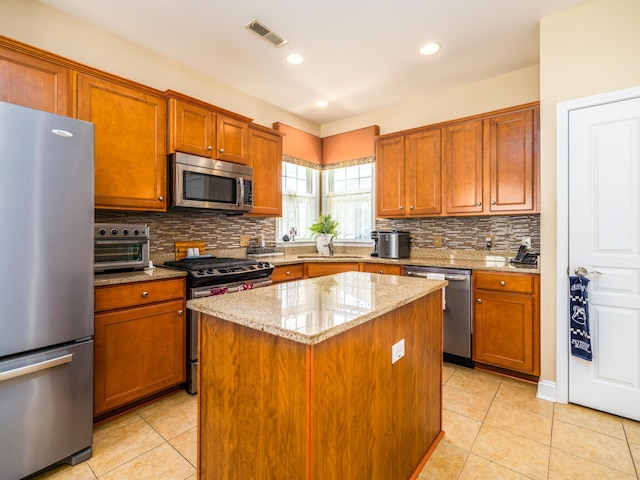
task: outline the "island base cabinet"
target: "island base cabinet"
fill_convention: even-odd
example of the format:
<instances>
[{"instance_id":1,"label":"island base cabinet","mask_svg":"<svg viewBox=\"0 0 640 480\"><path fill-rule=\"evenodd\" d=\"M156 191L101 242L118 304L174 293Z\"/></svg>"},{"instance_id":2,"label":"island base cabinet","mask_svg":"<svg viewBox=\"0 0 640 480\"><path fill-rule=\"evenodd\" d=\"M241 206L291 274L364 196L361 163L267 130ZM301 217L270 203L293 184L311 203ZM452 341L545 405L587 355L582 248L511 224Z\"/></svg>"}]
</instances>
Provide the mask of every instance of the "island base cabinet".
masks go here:
<instances>
[{"instance_id":1,"label":"island base cabinet","mask_svg":"<svg viewBox=\"0 0 640 480\"><path fill-rule=\"evenodd\" d=\"M415 478L435 444L441 437L442 322L441 293L436 292L314 345L307 345L206 315L201 315L199 355L200 367L199 385L198 474L200 479L250 479L255 480L280 478L309 480L356 479L386 480ZM403 339L405 343L405 355L395 363L391 362L392 345Z\"/></svg>"}]
</instances>

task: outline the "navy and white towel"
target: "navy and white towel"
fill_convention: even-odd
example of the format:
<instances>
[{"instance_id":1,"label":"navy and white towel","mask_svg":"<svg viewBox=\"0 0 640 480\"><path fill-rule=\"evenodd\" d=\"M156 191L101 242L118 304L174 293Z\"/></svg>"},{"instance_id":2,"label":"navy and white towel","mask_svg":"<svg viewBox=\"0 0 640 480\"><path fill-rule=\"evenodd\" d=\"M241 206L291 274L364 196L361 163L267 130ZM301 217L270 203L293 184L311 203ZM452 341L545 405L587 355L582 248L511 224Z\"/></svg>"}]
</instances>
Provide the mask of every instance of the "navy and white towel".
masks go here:
<instances>
[{"instance_id":1,"label":"navy and white towel","mask_svg":"<svg viewBox=\"0 0 640 480\"><path fill-rule=\"evenodd\" d=\"M588 295L587 288L590 280L583 276L570 276L570 324L571 354L588 361L592 361L592 349L589 322Z\"/></svg>"}]
</instances>

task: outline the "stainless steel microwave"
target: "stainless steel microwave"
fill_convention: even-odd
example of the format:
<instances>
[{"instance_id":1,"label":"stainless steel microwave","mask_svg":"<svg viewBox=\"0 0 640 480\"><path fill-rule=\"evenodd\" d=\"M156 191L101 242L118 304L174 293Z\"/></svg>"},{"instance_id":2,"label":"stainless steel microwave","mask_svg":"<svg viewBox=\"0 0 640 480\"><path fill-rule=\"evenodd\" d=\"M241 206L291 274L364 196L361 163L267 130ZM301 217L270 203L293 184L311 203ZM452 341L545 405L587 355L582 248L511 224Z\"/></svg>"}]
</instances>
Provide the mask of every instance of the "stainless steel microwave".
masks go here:
<instances>
[{"instance_id":1,"label":"stainless steel microwave","mask_svg":"<svg viewBox=\"0 0 640 480\"><path fill-rule=\"evenodd\" d=\"M171 179L172 206L198 208L228 211L238 213L249 212L253 207L253 169L246 166L198 156L182 153L176 153L169 156Z\"/></svg>"}]
</instances>

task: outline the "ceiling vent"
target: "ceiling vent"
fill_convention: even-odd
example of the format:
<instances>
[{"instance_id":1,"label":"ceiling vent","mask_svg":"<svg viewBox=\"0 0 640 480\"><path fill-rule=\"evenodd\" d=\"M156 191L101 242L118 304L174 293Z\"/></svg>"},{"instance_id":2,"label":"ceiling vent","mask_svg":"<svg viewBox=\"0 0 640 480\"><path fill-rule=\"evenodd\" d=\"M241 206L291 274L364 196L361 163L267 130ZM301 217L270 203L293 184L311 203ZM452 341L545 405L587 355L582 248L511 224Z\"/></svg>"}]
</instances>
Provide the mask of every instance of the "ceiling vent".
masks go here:
<instances>
[{"instance_id":1,"label":"ceiling vent","mask_svg":"<svg viewBox=\"0 0 640 480\"><path fill-rule=\"evenodd\" d=\"M251 31L252 31L256 34L276 47L284 45L287 41L267 27L263 24L256 20L253 20L244 27Z\"/></svg>"}]
</instances>

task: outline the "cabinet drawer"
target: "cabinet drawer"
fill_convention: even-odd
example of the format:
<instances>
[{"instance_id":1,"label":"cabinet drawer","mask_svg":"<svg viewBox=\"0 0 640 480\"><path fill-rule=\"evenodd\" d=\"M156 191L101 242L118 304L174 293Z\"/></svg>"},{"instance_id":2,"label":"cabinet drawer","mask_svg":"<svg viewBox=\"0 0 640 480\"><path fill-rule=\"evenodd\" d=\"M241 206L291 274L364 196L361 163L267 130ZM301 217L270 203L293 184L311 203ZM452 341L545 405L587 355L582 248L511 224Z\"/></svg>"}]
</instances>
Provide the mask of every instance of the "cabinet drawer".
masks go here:
<instances>
[{"instance_id":1,"label":"cabinet drawer","mask_svg":"<svg viewBox=\"0 0 640 480\"><path fill-rule=\"evenodd\" d=\"M286 265L275 267L275 268L271 275L271 278L274 283L296 280L303 278L303 264L295 264L291 265Z\"/></svg>"},{"instance_id":2,"label":"cabinet drawer","mask_svg":"<svg viewBox=\"0 0 640 480\"><path fill-rule=\"evenodd\" d=\"M474 272L475 289L484 289L522 293L534 293L535 276L527 274L497 273L493 272Z\"/></svg>"},{"instance_id":3,"label":"cabinet drawer","mask_svg":"<svg viewBox=\"0 0 640 480\"><path fill-rule=\"evenodd\" d=\"M362 263L362 271L364 272L382 274L402 276L403 274L403 267L400 265L395 265L379 263Z\"/></svg>"},{"instance_id":4,"label":"cabinet drawer","mask_svg":"<svg viewBox=\"0 0 640 480\"><path fill-rule=\"evenodd\" d=\"M179 279L160 280L145 282L138 282L109 286L95 287L95 306L94 308L96 312L128 307L144 305L177 298L184 298L186 293L185 288L185 280L181 278Z\"/></svg>"},{"instance_id":5,"label":"cabinet drawer","mask_svg":"<svg viewBox=\"0 0 640 480\"><path fill-rule=\"evenodd\" d=\"M310 263L306 264L306 277L310 278L352 271L359 271L359 264L349 262L345 263L339 262L319 262L317 263Z\"/></svg>"}]
</instances>

